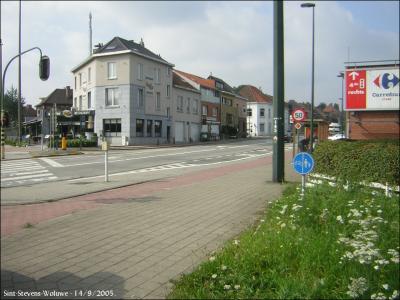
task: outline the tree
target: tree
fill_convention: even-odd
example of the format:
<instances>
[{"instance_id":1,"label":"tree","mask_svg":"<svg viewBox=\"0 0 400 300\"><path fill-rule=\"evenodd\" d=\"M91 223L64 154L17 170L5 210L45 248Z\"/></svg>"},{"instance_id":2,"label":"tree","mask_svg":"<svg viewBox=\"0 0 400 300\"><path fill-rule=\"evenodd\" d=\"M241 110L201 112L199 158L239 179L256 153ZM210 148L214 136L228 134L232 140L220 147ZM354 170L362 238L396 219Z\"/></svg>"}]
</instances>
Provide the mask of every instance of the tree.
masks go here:
<instances>
[{"instance_id":1,"label":"tree","mask_svg":"<svg viewBox=\"0 0 400 300\"><path fill-rule=\"evenodd\" d=\"M7 90L4 96L4 110L8 115L9 124L16 123L18 120L18 93L17 89L12 86L11 85L11 89ZM21 113L23 107L25 103L25 99L21 97Z\"/></svg>"},{"instance_id":2,"label":"tree","mask_svg":"<svg viewBox=\"0 0 400 300\"><path fill-rule=\"evenodd\" d=\"M326 103L322 102L317 106L322 112L326 107Z\"/></svg>"}]
</instances>

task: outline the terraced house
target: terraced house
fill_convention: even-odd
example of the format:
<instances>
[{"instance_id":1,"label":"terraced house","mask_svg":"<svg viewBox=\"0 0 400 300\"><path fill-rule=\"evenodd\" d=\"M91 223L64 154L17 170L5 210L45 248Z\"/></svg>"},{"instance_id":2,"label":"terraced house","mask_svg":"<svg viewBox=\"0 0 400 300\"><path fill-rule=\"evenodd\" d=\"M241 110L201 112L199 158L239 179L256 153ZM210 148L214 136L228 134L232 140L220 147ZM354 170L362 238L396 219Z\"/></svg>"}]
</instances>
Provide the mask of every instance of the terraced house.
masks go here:
<instances>
[{"instance_id":1,"label":"terraced house","mask_svg":"<svg viewBox=\"0 0 400 300\"><path fill-rule=\"evenodd\" d=\"M186 82L196 89L201 92L201 135L206 135L211 140L218 140L220 137L220 96L219 92L215 89L215 81L211 79L206 79L186 72L175 70L176 74L182 78Z\"/></svg>"},{"instance_id":2,"label":"terraced house","mask_svg":"<svg viewBox=\"0 0 400 300\"><path fill-rule=\"evenodd\" d=\"M77 113L87 111L89 116L94 116L94 131L99 136L103 136L113 145L151 144L172 142L172 131L173 123L171 111L173 106L172 95L172 68L175 66L146 48L142 39L139 43L119 37L115 37L105 45L99 44L90 56L72 70L74 78L73 106Z\"/></svg>"}]
</instances>

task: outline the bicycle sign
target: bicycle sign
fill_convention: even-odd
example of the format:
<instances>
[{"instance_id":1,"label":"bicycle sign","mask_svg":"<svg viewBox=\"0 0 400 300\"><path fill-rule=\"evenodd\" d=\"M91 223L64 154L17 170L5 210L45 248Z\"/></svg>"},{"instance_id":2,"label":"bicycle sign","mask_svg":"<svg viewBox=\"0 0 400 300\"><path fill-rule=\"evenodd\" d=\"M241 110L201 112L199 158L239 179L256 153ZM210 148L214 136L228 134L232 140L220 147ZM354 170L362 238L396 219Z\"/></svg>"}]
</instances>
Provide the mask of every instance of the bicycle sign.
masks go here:
<instances>
[{"instance_id":1,"label":"bicycle sign","mask_svg":"<svg viewBox=\"0 0 400 300\"><path fill-rule=\"evenodd\" d=\"M307 174L311 172L314 166L314 160L312 156L309 153L305 152L299 152L293 159L293 167L296 172L302 175L303 175Z\"/></svg>"},{"instance_id":2,"label":"bicycle sign","mask_svg":"<svg viewBox=\"0 0 400 300\"><path fill-rule=\"evenodd\" d=\"M292 115L294 120L298 122L304 121L306 117L306 112L302 109L297 109L293 111Z\"/></svg>"}]
</instances>

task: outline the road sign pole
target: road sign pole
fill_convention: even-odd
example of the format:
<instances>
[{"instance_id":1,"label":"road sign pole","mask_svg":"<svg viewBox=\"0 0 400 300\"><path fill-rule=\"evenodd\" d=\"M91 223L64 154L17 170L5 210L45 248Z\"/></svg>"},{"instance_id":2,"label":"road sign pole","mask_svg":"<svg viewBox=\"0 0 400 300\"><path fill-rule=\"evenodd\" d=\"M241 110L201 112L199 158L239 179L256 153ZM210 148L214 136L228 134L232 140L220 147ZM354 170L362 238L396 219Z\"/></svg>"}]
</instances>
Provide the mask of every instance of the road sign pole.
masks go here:
<instances>
[{"instance_id":1,"label":"road sign pole","mask_svg":"<svg viewBox=\"0 0 400 300\"><path fill-rule=\"evenodd\" d=\"M302 181L301 194L300 194L302 199L304 198L305 188L305 176L303 173L302 177Z\"/></svg>"},{"instance_id":2,"label":"road sign pole","mask_svg":"<svg viewBox=\"0 0 400 300\"><path fill-rule=\"evenodd\" d=\"M108 150L104 151L105 153L105 182L108 182Z\"/></svg>"}]
</instances>

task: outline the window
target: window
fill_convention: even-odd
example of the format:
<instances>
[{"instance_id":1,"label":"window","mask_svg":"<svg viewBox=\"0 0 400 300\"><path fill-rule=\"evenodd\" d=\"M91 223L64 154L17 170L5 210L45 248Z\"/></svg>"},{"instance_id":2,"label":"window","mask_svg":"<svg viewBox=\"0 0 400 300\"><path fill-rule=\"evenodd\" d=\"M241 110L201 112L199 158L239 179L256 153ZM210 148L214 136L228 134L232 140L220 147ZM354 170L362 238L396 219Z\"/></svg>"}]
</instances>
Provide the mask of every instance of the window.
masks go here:
<instances>
[{"instance_id":1,"label":"window","mask_svg":"<svg viewBox=\"0 0 400 300\"><path fill-rule=\"evenodd\" d=\"M152 135L152 120L147 120L147 124L146 133L147 137L151 137Z\"/></svg>"},{"instance_id":2,"label":"window","mask_svg":"<svg viewBox=\"0 0 400 300\"><path fill-rule=\"evenodd\" d=\"M155 119L154 124L155 137L161 137L162 127L162 121L156 120Z\"/></svg>"},{"instance_id":3,"label":"window","mask_svg":"<svg viewBox=\"0 0 400 300\"><path fill-rule=\"evenodd\" d=\"M260 132L264 132L265 130L265 124L264 123L260 123Z\"/></svg>"},{"instance_id":4,"label":"window","mask_svg":"<svg viewBox=\"0 0 400 300\"><path fill-rule=\"evenodd\" d=\"M216 88L222 90L223 90L223 84L220 82L216 82Z\"/></svg>"},{"instance_id":5,"label":"window","mask_svg":"<svg viewBox=\"0 0 400 300\"><path fill-rule=\"evenodd\" d=\"M79 85L81 88L82 84L82 73L79 73Z\"/></svg>"},{"instance_id":6,"label":"window","mask_svg":"<svg viewBox=\"0 0 400 300\"><path fill-rule=\"evenodd\" d=\"M105 89L106 97L106 106L115 106L119 105L119 93L118 88L107 88Z\"/></svg>"},{"instance_id":7,"label":"window","mask_svg":"<svg viewBox=\"0 0 400 300\"><path fill-rule=\"evenodd\" d=\"M212 116L215 117L216 117L218 113L218 109L214 107L212 109Z\"/></svg>"},{"instance_id":8,"label":"window","mask_svg":"<svg viewBox=\"0 0 400 300\"><path fill-rule=\"evenodd\" d=\"M74 77L75 81L74 85L75 87L75 91L77 88L77 80L76 76Z\"/></svg>"},{"instance_id":9,"label":"window","mask_svg":"<svg viewBox=\"0 0 400 300\"><path fill-rule=\"evenodd\" d=\"M160 84L160 70L161 69L157 68L155 70L155 83Z\"/></svg>"},{"instance_id":10,"label":"window","mask_svg":"<svg viewBox=\"0 0 400 300\"><path fill-rule=\"evenodd\" d=\"M232 124L233 122L233 118L232 114L226 114L227 125L228 124Z\"/></svg>"},{"instance_id":11,"label":"window","mask_svg":"<svg viewBox=\"0 0 400 300\"><path fill-rule=\"evenodd\" d=\"M105 137L106 136L121 136L121 119L104 119L103 122L104 122L103 127Z\"/></svg>"},{"instance_id":12,"label":"window","mask_svg":"<svg viewBox=\"0 0 400 300\"><path fill-rule=\"evenodd\" d=\"M138 90L138 94L137 105L139 108L143 108L144 106L144 92L142 88L139 88Z\"/></svg>"},{"instance_id":13,"label":"window","mask_svg":"<svg viewBox=\"0 0 400 300\"><path fill-rule=\"evenodd\" d=\"M252 114L252 109L248 108L250 109L247 109L247 116L250 116L251 118Z\"/></svg>"},{"instance_id":14,"label":"window","mask_svg":"<svg viewBox=\"0 0 400 300\"><path fill-rule=\"evenodd\" d=\"M262 108L260 110L260 117L264 117L265 115L265 110L266 109Z\"/></svg>"},{"instance_id":15,"label":"window","mask_svg":"<svg viewBox=\"0 0 400 300\"><path fill-rule=\"evenodd\" d=\"M160 110L161 108L161 103L160 94L158 91L156 94L156 110Z\"/></svg>"},{"instance_id":16,"label":"window","mask_svg":"<svg viewBox=\"0 0 400 300\"><path fill-rule=\"evenodd\" d=\"M189 113L190 113L190 97L187 98L187 104L186 102L187 106L186 112Z\"/></svg>"},{"instance_id":17,"label":"window","mask_svg":"<svg viewBox=\"0 0 400 300\"><path fill-rule=\"evenodd\" d=\"M91 69L89 66L88 71L88 83L92 82L91 81Z\"/></svg>"},{"instance_id":18,"label":"window","mask_svg":"<svg viewBox=\"0 0 400 300\"><path fill-rule=\"evenodd\" d=\"M194 99L192 103L192 112L193 114L197 114L198 112L198 100L196 99Z\"/></svg>"},{"instance_id":19,"label":"window","mask_svg":"<svg viewBox=\"0 0 400 300\"><path fill-rule=\"evenodd\" d=\"M138 72L137 76L138 75L137 79L139 80L143 80L143 65L140 63L138 63Z\"/></svg>"},{"instance_id":20,"label":"window","mask_svg":"<svg viewBox=\"0 0 400 300\"><path fill-rule=\"evenodd\" d=\"M74 100L73 107L77 108L77 99L75 96Z\"/></svg>"},{"instance_id":21,"label":"window","mask_svg":"<svg viewBox=\"0 0 400 300\"><path fill-rule=\"evenodd\" d=\"M166 90L166 96L169 97L170 97L170 85L167 85Z\"/></svg>"},{"instance_id":22,"label":"window","mask_svg":"<svg viewBox=\"0 0 400 300\"><path fill-rule=\"evenodd\" d=\"M88 109L92 108L91 107L91 92L88 92L87 96L88 98Z\"/></svg>"},{"instance_id":23,"label":"window","mask_svg":"<svg viewBox=\"0 0 400 300\"><path fill-rule=\"evenodd\" d=\"M79 96L79 109L77 110L82 110L82 96Z\"/></svg>"},{"instance_id":24,"label":"window","mask_svg":"<svg viewBox=\"0 0 400 300\"><path fill-rule=\"evenodd\" d=\"M170 77L171 73L171 68L167 67L167 76Z\"/></svg>"},{"instance_id":25,"label":"window","mask_svg":"<svg viewBox=\"0 0 400 300\"><path fill-rule=\"evenodd\" d=\"M208 107L205 105L203 105L202 108L202 115L203 115L207 116L208 112Z\"/></svg>"},{"instance_id":26,"label":"window","mask_svg":"<svg viewBox=\"0 0 400 300\"><path fill-rule=\"evenodd\" d=\"M268 118L271 118L271 109L269 107L268 112Z\"/></svg>"},{"instance_id":27,"label":"window","mask_svg":"<svg viewBox=\"0 0 400 300\"><path fill-rule=\"evenodd\" d=\"M115 79L117 78L116 69L116 63L114 62L110 62L107 64L108 68L108 79Z\"/></svg>"},{"instance_id":28,"label":"window","mask_svg":"<svg viewBox=\"0 0 400 300\"><path fill-rule=\"evenodd\" d=\"M177 111L179 112L183 112L183 96L177 96Z\"/></svg>"},{"instance_id":29,"label":"window","mask_svg":"<svg viewBox=\"0 0 400 300\"><path fill-rule=\"evenodd\" d=\"M144 120L142 119L136 119L136 137L143 137L144 135Z\"/></svg>"}]
</instances>

